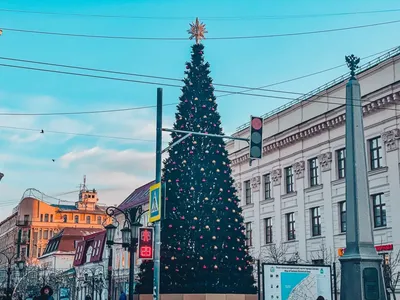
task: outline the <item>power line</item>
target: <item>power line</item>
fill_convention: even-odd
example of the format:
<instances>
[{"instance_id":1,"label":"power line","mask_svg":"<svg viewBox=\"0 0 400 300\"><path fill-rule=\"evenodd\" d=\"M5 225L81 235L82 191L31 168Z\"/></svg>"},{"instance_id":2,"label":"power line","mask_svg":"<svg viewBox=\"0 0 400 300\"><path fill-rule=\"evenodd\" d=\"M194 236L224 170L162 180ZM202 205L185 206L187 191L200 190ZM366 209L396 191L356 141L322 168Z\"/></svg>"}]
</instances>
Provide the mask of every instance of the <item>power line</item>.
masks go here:
<instances>
[{"instance_id":1,"label":"power line","mask_svg":"<svg viewBox=\"0 0 400 300\"><path fill-rule=\"evenodd\" d=\"M325 33L343 31L357 29L380 26L398 23L400 22L400 20L393 20L384 22L353 26L330 29L325 29L312 31L300 32L277 34L261 35L241 36L219 37L208 37L207 40L230 40L253 39L272 38L281 37L298 36ZM76 37L87 38L108 39L131 40L155 40L178 41L187 41L189 38L177 37L148 37L126 36L97 35L70 33L55 32L34 30L12 28L6 27L1 27L3 31L7 31L23 33L27 33L59 36Z\"/></svg>"},{"instance_id":2,"label":"power line","mask_svg":"<svg viewBox=\"0 0 400 300\"><path fill-rule=\"evenodd\" d=\"M0 111L0 116L43 116L64 115L74 115L91 114L112 113L117 112L121 112L139 110L152 108L156 108L156 105L148 105L150 106L146 106L127 108L116 109L104 110L85 111L67 112L59 112L37 113L1 113ZM176 105L176 103L168 103L163 105L163 106L167 106Z\"/></svg>"},{"instance_id":3,"label":"power line","mask_svg":"<svg viewBox=\"0 0 400 300\"><path fill-rule=\"evenodd\" d=\"M0 125L0 128L15 130L29 131L34 132L45 134L47 133L58 134L77 136L91 137L108 139L127 140L132 141L151 142L155 142L155 140L142 139L125 137L113 136L104 135L90 134L79 133L60 131L46 130L30 128L19 127Z\"/></svg>"},{"instance_id":4,"label":"power line","mask_svg":"<svg viewBox=\"0 0 400 300\"><path fill-rule=\"evenodd\" d=\"M84 67L80 66L75 66L45 62L7 57L0 57L0 59L37 64L69 68L74 68L82 70L96 71L98 72L118 74L143 77L163 79L167 80L182 81L182 80L169 77L165 77L118 71ZM279 90L264 89L268 87L305 78L335 69L345 66L347 64L342 64L337 66L320 71L298 77L264 86L254 88L235 85L221 84L215 83L213 85L240 88L244 88L246 89L239 92L230 92L222 95L218 95L219 98L234 94L243 93L254 90L258 90L299 95L303 96L305 94L303 93ZM63 115L71 115L90 114L107 113L128 111L151 108L155 108L157 106L153 105L151 106L147 106L128 108L88 111L66 112L38 113L0 113L0 115L7 116L40 116ZM395 47L361 58L363 59L367 59L374 56L394 50L399 47ZM179 103L167 103L163 105L165 106L175 105ZM137 83L150 83L148 82L140 81ZM332 98L346 99L342 97L334 97ZM296 100L291 98L286 100ZM175 85L175 87L181 87L176 85ZM105 79L111 79L110 77Z\"/></svg>"},{"instance_id":5,"label":"power line","mask_svg":"<svg viewBox=\"0 0 400 300\"><path fill-rule=\"evenodd\" d=\"M279 19L302 18L322 17L355 15L366 14L385 13L396 12L400 11L400 9L388 9L384 10L360 11L351 12L347 12L315 14L305 14L283 15L249 16L242 16L210 17L205 17L201 20L220 21L233 21L244 20L267 19ZM4 12L21 13L30 14L53 15L73 16L84 17L109 18L133 19L150 20L192 20L196 17L166 17L144 16L116 15L94 14L69 13L57 12L31 11L33 10L18 10L12 9L0 8L0 11Z\"/></svg>"},{"instance_id":6,"label":"power line","mask_svg":"<svg viewBox=\"0 0 400 300\"><path fill-rule=\"evenodd\" d=\"M265 88L283 84L286 83L295 81L310 77L316 75L320 74L340 68L346 66L346 64L342 64L334 67L329 68L319 71L311 73L297 77L290 79L285 80L262 86L261 86L256 89L263 89ZM389 52L395 49L400 47L397 46L392 48L361 58L362 59L366 59L385 53ZM234 92L230 93L228 93L220 95L217 97L219 98L234 94ZM254 90L254 89L249 88L249 89L242 90L241 92L246 92Z\"/></svg>"}]
</instances>

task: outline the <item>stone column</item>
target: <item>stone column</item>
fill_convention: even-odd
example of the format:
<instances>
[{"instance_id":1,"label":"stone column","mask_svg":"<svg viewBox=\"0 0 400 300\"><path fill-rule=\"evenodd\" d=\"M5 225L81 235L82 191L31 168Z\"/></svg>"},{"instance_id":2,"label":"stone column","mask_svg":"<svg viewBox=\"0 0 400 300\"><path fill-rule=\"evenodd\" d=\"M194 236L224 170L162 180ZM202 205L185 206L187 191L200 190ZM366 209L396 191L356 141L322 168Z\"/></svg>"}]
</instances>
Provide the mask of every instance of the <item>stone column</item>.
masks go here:
<instances>
[{"instance_id":1,"label":"stone column","mask_svg":"<svg viewBox=\"0 0 400 300\"><path fill-rule=\"evenodd\" d=\"M318 155L318 160L320 165L321 175L321 183L323 184L323 188L324 206L322 212L322 223L323 229L322 234L325 238L325 246L328 251L328 253L332 253L332 255L335 255L334 242L334 226L333 222L332 191L331 183L332 179L331 164L332 166L332 152L326 152Z\"/></svg>"},{"instance_id":2,"label":"stone column","mask_svg":"<svg viewBox=\"0 0 400 300\"><path fill-rule=\"evenodd\" d=\"M261 253L261 245L263 244L263 240L261 236L262 228L263 224L263 220L260 220L260 204L261 198L260 191L261 179L260 175L256 175L251 178L251 185L253 205L254 218L253 229L252 227L253 233L253 241L254 253Z\"/></svg>"},{"instance_id":3,"label":"stone column","mask_svg":"<svg viewBox=\"0 0 400 300\"><path fill-rule=\"evenodd\" d=\"M298 252L302 260L307 261L306 231L306 227L308 224L305 219L305 190L304 192L305 186L305 161L304 160L296 162L292 165L293 169L294 175L296 182L297 201L298 213L297 213L295 226L296 228L295 233L296 231L296 240L298 240Z\"/></svg>"},{"instance_id":4,"label":"stone column","mask_svg":"<svg viewBox=\"0 0 400 300\"><path fill-rule=\"evenodd\" d=\"M273 227L273 243L274 243L278 246L285 240L282 234L282 221L281 202L281 198L282 184L281 186L282 178L282 169L279 168L272 171L271 174L272 186L273 192L273 196L275 200L274 205L275 209L275 213Z\"/></svg>"},{"instance_id":5,"label":"stone column","mask_svg":"<svg viewBox=\"0 0 400 300\"><path fill-rule=\"evenodd\" d=\"M358 67L359 59L352 55L346 57L346 61L351 71L351 76L346 86L346 206L347 210L346 217L347 226L346 239L346 250L340 259L341 267L341 287L340 300L359 300L363 299L386 300L386 293L381 262L382 260L375 250L372 227L371 204L369 192L369 186L364 131L360 84L355 76L355 71Z\"/></svg>"},{"instance_id":6,"label":"stone column","mask_svg":"<svg viewBox=\"0 0 400 300\"><path fill-rule=\"evenodd\" d=\"M400 203L399 199L400 191L399 157L399 149L400 129L397 128L383 132L381 136L386 150L386 161L391 163L388 169L388 174L390 190L390 195L389 195L391 211L390 219L392 224L387 226L391 226L393 228L392 233L393 244L400 240L400 230L396 229L400 227L400 220L395 214L400 211ZM394 251L398 252L398 246L395 245Z\"/></svg>"}]
</instances>

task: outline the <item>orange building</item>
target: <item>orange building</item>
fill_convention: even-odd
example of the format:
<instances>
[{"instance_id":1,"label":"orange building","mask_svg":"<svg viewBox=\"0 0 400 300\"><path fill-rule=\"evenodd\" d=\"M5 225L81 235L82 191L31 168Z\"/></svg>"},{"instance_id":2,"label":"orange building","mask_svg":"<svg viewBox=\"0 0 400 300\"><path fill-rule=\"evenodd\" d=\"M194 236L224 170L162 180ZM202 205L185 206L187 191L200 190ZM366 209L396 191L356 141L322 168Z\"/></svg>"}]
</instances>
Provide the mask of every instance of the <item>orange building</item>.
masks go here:
<instances>
[{"instance_id":1,"label":"orange building","mask_svg":"<svg viewBox=\"0 0 400 300\"><path fill-rule=\"evenodd\" d=\"M98 198L96 190L88 190L84 185L79 194L79 199L74 205L56 204L51 204L30 195L24 196L16 209L17 216L15 226L17 227L16 250L17 257L26 261L27 264L38 264L38 258L44 253L48 240L65 227L80 228L103 228L108 222L108 218L105 213L105 207L98 206Z\"/></svg>"}]
</instances>

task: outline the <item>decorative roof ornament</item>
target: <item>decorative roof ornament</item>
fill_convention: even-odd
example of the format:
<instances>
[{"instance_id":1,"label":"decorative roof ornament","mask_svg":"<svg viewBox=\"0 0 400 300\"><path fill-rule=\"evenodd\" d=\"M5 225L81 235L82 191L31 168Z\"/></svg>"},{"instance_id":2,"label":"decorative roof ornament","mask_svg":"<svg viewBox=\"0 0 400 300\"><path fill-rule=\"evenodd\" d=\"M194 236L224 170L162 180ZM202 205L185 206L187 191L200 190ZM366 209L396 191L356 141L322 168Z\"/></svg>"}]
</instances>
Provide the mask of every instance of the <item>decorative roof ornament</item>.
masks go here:
<instances>
[{"instance_id":1,"label":"decorative roof ornament","mask_svg":"<svg viewBox=\"0 0 400 300\"><path fill-rule=\"evenodd\" d=\"M355 79L355 70L359 68L358 65L360 61L360 58L357 57L352 54L353 55L347 56L345 56L345 58L347 65L350 70L351 79Z\"/></svg>"},{"instance_id":2,"label":"decorative roof ornament","mask_svg":"<svg viewBox=\"0 0 400 300\"><path fill-rule=\"evenodd\" d=\"M196 40L196 44L200 44L198 43L203 39L205 39L205 34L208 33L208 32L205 27L206 25L198 20L197 16L195 22L191 23L190 25L190 29L187 31L190 35L189 39L191 40L194 39Z\"/></svg>"}]
</instances>

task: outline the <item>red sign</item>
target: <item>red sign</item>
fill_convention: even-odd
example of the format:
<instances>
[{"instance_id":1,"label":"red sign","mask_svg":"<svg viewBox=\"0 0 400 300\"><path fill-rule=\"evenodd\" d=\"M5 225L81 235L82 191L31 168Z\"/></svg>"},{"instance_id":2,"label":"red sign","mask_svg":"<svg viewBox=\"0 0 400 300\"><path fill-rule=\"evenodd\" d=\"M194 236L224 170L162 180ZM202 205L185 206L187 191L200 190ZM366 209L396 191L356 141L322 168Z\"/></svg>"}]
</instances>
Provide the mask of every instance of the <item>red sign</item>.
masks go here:
<instances>
[{"instance_id":1,"label":"red sign","mask_svg":"<svg viewBox=\"0 0 400 300\"><path fill-rule=\"evenodd\" d=\"M140 259L144 259L149 260L153 259L153 243L154 233L153 228L149 227L142 227L140 228L139 229L139 239L138 243L139 257Z\"/></svg>"},{"instance_id":2,"label":"red sign","mask_svg":"<svg viewBox=\"0 0 400 300\"><path fill-rule=\"evenodd\" d=\"M387 244L385 245L379 245L375 246L375 248L377 252L388 251L392 251L393 249L393 244ZM338 251L338 256L343 256L344 252L345 252L345 248L339 248Z\"/></svg>"}]
</instances>

